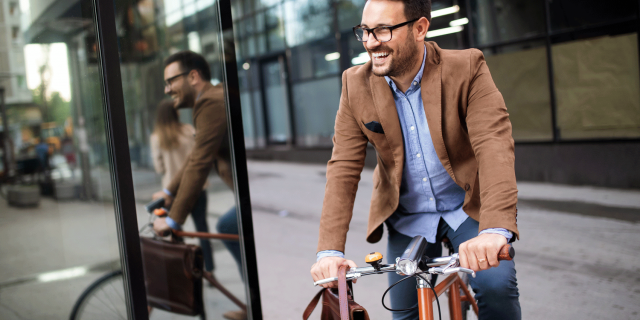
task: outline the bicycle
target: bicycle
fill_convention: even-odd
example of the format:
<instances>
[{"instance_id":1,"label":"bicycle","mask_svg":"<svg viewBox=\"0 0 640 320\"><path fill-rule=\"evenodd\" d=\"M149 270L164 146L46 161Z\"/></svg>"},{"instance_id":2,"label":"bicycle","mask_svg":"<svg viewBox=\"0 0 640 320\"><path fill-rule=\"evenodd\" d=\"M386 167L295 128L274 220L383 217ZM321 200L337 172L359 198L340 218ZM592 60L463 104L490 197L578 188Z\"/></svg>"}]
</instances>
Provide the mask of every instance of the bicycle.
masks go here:
<instances>
[{"instance_id":1,"label":"bicycle","mask_svg":"<svg viewBox=\"0 0 640 320\"><path fill-rule=\"evenodd\" d=\"M115 270L109 272L96 280L86 288L75 302L70 315L70 320L95 319L127 319L127 313L123 282L123 275L122 270ZM189 232L174 230L172 232L173 236L180 238L188 237L191 238L202 238L224 240L239 241L239 236L234 234L223 234L199 232ZM162 208L164 205L164 198L148 203L145 207L149 214L149 221L138 231L142 234L147 229L153 227L153 220L157 217L159 217L166 213L166 209ZM246 305L225 288L215 277L213 273L203 272L203 276L212 286L218 290L241 309L246 311ZM206 316L204 312L198 316L204 320Z\"/></svg>"},{"instance_id":2,"label":"bicycle","mask_svg":"<svg viewBox=\"0 0 640 320\"><path fill-rule=\"evenodd\" d=\"M457 273L467 274L475 277L475 272L470 269L460 267L458 254L453 253L449 256L430 258L424 255L427 245L425 238L421 236L415 236L409 244L401 257L396 257L396 264L381 264L383 255L375 251L366 256L365 261L371 266L365 267L351 268L346 274L347 281L357 279L364 276L376 274L383 274L389 272L394 272L407 276L390 286L383 295L382 300L383 305L387 310L396 311L384 306L384 297L394 286L401 282L411 278L417 278L417 286L419 317L420 320L434 320L433 300L437 302L439 318L442 319L439 300L439 296L448 291L450 318L454 320L461 320L466 319L466 307L462 304L468 301L477 317L478 313L478 306L469 289L467 284ZM502 247L498 255L498 261L512 260L515 255L515 250L508 244ZM432 275L448 276L434 288L431 284ZM313 282L315 286L337 281L337 276Z\"/></svg>"}]
</instances>

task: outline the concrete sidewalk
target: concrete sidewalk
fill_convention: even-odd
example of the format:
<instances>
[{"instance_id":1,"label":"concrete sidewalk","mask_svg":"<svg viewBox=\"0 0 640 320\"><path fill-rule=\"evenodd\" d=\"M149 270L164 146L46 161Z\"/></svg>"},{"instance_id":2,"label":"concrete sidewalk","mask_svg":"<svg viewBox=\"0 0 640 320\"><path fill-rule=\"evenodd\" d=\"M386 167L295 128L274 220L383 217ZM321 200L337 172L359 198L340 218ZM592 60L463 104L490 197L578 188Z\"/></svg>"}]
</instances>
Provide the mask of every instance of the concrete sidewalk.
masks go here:
<instances>
[{"instance_id":1,"label":"concrete sidewalk","mask_svg":"<svg viewBox=\"0 0 640 320\"><path fill-rule=\"evenodd\" d=\"M523 319L639 319L640 279L637 275L640 270L640 190L621 190L520 182L518 223L522 238L515 243L517 268ZM325 180L325 165L248 161L262 305L265 319L298 319L318 288L313 287L309 273L310 266L315 262L319 218L323 200ZM363 265L364 256L371 251L386 253L386 235L377 245L365 242L366 225L372 186L372 170L364 170L360 183L347 242L346 256ZM366 307L373 319L391 319L390 313L381 306L380 299L388 285L385 276L370 276L359 280L355 287L356 301ZM312 319L319 319L319 306ZM440 305L445 309L448 303L443 299ZM591 211L583 214L583 209Z\"/></svg>"}]
</instances>

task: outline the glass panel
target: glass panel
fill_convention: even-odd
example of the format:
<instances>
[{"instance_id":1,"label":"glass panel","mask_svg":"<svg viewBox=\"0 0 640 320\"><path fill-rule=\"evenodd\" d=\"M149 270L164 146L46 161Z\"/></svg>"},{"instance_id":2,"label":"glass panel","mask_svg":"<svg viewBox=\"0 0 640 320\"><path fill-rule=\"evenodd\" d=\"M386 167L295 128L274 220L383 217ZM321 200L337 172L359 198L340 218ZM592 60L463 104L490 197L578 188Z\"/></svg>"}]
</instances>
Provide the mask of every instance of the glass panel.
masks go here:
<instances>
[{"instance_id":1,"label":"glass panel","mask_svg":"<svg viewBox=\"0 0 640 320\"><path fill-rule=\"evenodd\" d=\"M539 1L517 0L493 0L487 1L471 0L470 3L473 14L472 19L474 26L474 32L473 37L477 45L501 42L538 35L543 35L545 31L544 3ZM571 6L572 10L582 6L582 4ZM559 3L563 1L554 1L550 3Z\"/></svg>"},{"instance_id":2,"label":"glass panel","mask_svg":"<svg viewBox=\"0 0 640 320\"><path fill-rule=\"evenodd\" d=\"M338 11L337 9L339 27L340 31L351 31L353 26L360 24L362 16L362 13L366 0L347 0L345 1L340 1L338 4Z\"/></svg>"},{"instance_id":3,"label":"glass panel","mask_svg":"<svg viewBox=\"0 0 640 320\"><path fill-rule=\"evenodd\" d=\"M557 103L557 115L560 137L566 139L599 138L624 138L640 136L640 92L637 33L612 37L602 37L553 45L553 61Z\"/></svg>"},{"instance_id":4,"label":"glass panel","mask_svg":"<svg viewBox=\"0 0 640 320\"><path fill-rule=\"evenodd\" d=\"M262 71L263 83L265 87L265 102L269 127L269 138L270 142L279 143L288 143L291 139L291 135L288 98L286 80L286 71L283 56L277 61L266 62L262 66Z\"/></svg>"},{"instance_id":5,"label":"glass panel","mask_svg":"<svg viewBox=\"0 0 640 320\"><path fill-rule=\"evenodd\" d=\"M116 17L124 17L117 26L121 45L121 55L133 57L121 62L122 79L136 198L139 202L137 215L140 226L155 221L157 231L167 229L169 225L187 232L195 231L239 235L237 218L227 119L225 75L223 71L224 56L217 2L204 0L189 1L167 0L131 0L116 2ZM170 253L167 249L156 257L150 248L154 233L151 227L141 232L148 301L153 308L150 319L167 319L189 310L202 311L179 303L179 296L184 295L178 288L194 286L194 292L202 292L203 297L194 299L204 304L204 310L208 319L222 319L226 313L243 313L233 299L237 298L241 305L246 301L239 241L223 241L183 237L185 243L200 246L202 254L204 277L192 282L175 283L181 278L170 270L178 270L169 266ZM168 212L168 218L157 218L146 211L144 204L162 195L167 198L164 206ZM246 44L242 47L250 53L256 48L251 46L254 28L247 23L244 28ZM225 288L231 296L224 296Z\"/></svg>"},{"instance_id":6,"label":"glass panel","mask_svg":"<svg viewBox=\"0 0 640 320\"><path fill-rule=\"evenodd\" d=\"M333 9L329 0L318 1L298 0L299 1L288 2L285 4L286 24L286 33L287 43L289 47L293 47L297 45L326 37L332 34L333 26Z\"/></svg>"},{"instance_id":7,"label":"glass panel","mask_svg":"<svg viewBox=\"0 0 640 320\"><path fill-rule=\"evenodd\" d=\"M281 5L278 5L266 11L265 16L265 26L267 36L268 48L270 52L282 50L285 48L285 43L284 22L282 9Z\"/></svg>"},{"instance_id":8,"label":"glass panel","mask_svg":"<svg viewBox=\"0 0 640 320\"><path fill-rule=\"evenodd\" d=\"M340 74L340 55L336 50L336 40L332 37L326 39L315 41L313 43L302 45L292 49L291 60L292 58L292 75L294 81L337 74Z\"/></svg>"},{"instance_id":9,"label":"glass panel","mask_svg":"<svg viewBox=\"0 0 640 320\"><path fill-rule=\"evenodd\" d=\"M504 98L509 113L509 117L512 124L514 141L530 141L553 140L551 117L551 109L547 68L546 50L544 42L534 42L530 43L500 47L495 53L485 49L485 57L493 79Z\"/></svg>"},{"instance_id":10,"label":"glass panel","mask_svg":"<svg viewBox=\"0 0 640 320\"><path fill-rule=\"evenodd\" d=\"M335 117L339 104L341 85L341 78L337 76L318 80L308 81L297 83L292 86L294 112L296 120L296 137L298 146L333 146L332 141Z\"/></svg>"},{"instance_id":11,"label":"glass panel","mask_svg":"<svg viewBox=\"0 0 640 320\"><path fill-rule=\"evenodd\" d=\"M2 155L2 192L7 197L0 197L0 294L0 319L69 319L76 303L83 301L81 312L85 319L123 319L127 317L116 224L105 120L105 105L102 99L102 79L97 58L93 1L47 1L25 0L7 10L0 10L0 86L4 90L5 105L0 105L2 113L2 130L0 147ZM108 304L97 310L94 303L100 300ZM96 290L87 290L91 284L96 284ZM2 1L0 8L7 6L7 1ZM88 293L83 300L79 299L84 292Z\"/></svg>"},{"instance_id":12,"label":"glass panel","mask_svg":"<svg viewBox=\"0 0 640 320\"><path fill-rule=\"evenodd\" d=\"M573 28L581 28L589 26L626 21L637 17L638 9L638 1L619 0L607 1L606 3L596 0L585 0L575 1L565 0L563 1L549 1L551 21L551 27L553 31L560 31Z\"/></svg>"}]
</instances>

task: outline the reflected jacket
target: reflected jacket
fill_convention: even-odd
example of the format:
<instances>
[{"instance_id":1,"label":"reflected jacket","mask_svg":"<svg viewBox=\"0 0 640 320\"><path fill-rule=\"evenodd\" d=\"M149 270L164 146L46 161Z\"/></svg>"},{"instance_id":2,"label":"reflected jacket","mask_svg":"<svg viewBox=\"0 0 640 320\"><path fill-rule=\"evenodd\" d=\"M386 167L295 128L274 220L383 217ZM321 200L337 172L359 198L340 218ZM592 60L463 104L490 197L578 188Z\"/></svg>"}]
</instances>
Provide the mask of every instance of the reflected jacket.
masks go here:
<instances>
[{"instance_id":1,"label":"reflected jacket","mask_svg":"<svg viewBox=\"0 0 640 320\"><path fill-rule=\"evenodd\" d=\"M173 177L166 189L175 196L168 216L178 224L183 224L202 191L203 187L212 168L216 170L221 179L233 190L233 183L230 162L230 152L225 100L223 85L214 86L208 83L194 104L193 111L193 122L196 130L195 137L195 145L191 153L180 170Z\"/></svg>"}]
</instances>

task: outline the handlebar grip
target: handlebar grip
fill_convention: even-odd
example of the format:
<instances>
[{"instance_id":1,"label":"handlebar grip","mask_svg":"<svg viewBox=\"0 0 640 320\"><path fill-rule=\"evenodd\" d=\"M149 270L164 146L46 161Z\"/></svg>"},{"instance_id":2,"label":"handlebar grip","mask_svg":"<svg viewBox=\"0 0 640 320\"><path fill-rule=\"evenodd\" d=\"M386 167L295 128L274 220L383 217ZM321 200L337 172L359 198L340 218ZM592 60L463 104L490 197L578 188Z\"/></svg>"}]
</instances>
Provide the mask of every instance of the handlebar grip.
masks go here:
<instances>
[{"instance_id":1,"label":"handlebar grip","mask_svg":"<svg viewBox=\"0 0 640 320\"><path fill-rule=\"evenodd\" d=\"M498 260L500 261L507 260L505 261L510 261L514 258L515 254L515 250L514 249L510 244L507 244L503 246L498 254Z\"/></svg>"}]
</instances>

